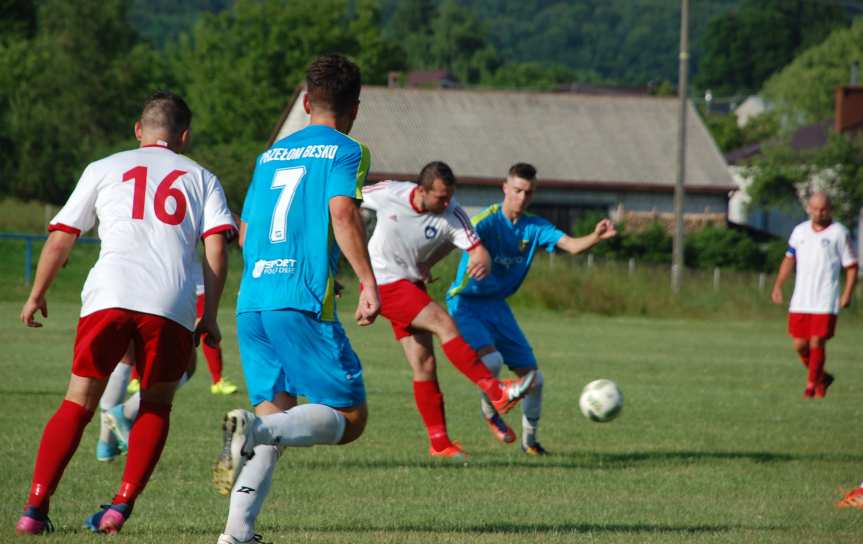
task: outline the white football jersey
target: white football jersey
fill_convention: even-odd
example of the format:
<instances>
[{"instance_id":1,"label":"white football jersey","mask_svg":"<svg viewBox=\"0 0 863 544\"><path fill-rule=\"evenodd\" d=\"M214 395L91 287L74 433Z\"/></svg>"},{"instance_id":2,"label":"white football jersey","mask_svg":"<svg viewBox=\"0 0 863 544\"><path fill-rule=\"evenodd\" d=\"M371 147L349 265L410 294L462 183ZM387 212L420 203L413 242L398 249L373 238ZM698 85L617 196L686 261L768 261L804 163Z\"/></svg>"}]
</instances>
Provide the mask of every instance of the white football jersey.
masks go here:
<instances>
[{"instance_id":1,"label":"white football jersey","mask_svg":"<svg viewBox=\"0 0 863 544\"><path fill-rule=\"evenodd\" d=\"M790 237L787 255L796 259L796 274L794 290L789 309L792 313L837 314L839 309L840 277L843 269L856 263L856 259L852 251L850 237L847 229L839 223L835 222L819 232L814 230L810 220L796 226Z\"/></svg>"},{"instance_id":2,"label":"white football jersey","mask_svg":"<svg viewBox=\"0 0 863 544\"><path fill-rule=\"evenodd\" d=\"M472 226L469 218L453 198L443 214L420 212L413 206L412 197L418 185L412 182L385 181L363 188L362 207L377 212L377 223L369 245L370 258L377 282L382 285L405 279L411 281L420 281L424 279L421 270L422 265L446 243L468 251L481 243Z\"/></svg>"},{"instance_id":3,"label":"white football jersey","mask_svg":"<svg viewBox=\"0 0 863 544\"><path fill-rule=\"evenodd\" d=\"M236 229L222 187L216 176L190 159L161 146L148 146L118 153L88 165L67 202L51 222L49 229L79 234L92 228L98 218L101 247L99 258L89 273L82 291L81 317L106 308L121 308L163 316L193 331L196 316L194 268L197 242L210 234Z\"/></svg>"}]
</instances>

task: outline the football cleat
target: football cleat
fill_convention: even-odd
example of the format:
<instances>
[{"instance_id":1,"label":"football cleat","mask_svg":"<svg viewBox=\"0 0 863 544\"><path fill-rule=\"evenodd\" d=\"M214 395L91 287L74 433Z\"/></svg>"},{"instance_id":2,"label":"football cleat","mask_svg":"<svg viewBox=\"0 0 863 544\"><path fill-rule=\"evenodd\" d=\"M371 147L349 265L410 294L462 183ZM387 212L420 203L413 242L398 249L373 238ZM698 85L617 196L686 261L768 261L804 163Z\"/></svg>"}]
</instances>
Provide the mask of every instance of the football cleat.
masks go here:
<instances>
[{"instance_id":1,"label":"football cleat","mask_svg":"<svg viewBox=\"0 0 863 544\"><path fill-rule=\"evenodd\" d=\"M490 418L483 417L489 429L498 441L508 444L513 443L516 439L516 434L506 423L499 414L495 414Z\"/></svg>"},{"instance_id":2,"label":"football cleat","mask_svg":"<svg viewBox=\"0 0 863 544\"><path fill-rule=\"evenodd\" d=\"M117 439L119 449L124 450L128 450L129 437L133 421L125 417L123 409L123 404L119 404L106 411L105 415L107 424Z\"/></svg>"},{"instance_id":3,"label":"football cleat","mask_svg":"<svg viewBox=\"0 0 863 544\"><path fill-rule=\"evenodd\" d=\"M814 393L815 397L820 398L825 398L827 390L834 381L834 375L825 372L822 377L822 378L815 387Z\"/></svg>"},{"instance_id":4,"label":"football cleat","mask_svg":"<svg viewBox=\"0 0 863 544\"><path fill-rule=\"evenodd\" d=\"M216 544L272 544L270 543L264 543L262 535L258 534L254 534L252 538L248 540L239 540L230 535L226 534L221 534Z\"/></svg>"},{"instance_id":5,"label":"football cleat","mask_svg":"<svg viewBox=\"0 0 863 544\"><path fill-rule=\"evenodd\" d=\"M529 446L522 443L521 448L526 454L533 456L543 456L550 455L548 451L544 448L543 448L539 442L534 442L534 444Z\"/></svg>"},{"instance_id":6,"label":"football cleat","mask_svg":"<svg viewBox=\"0 0 863 544\"><path fill-rule=\"evenodd\" d=\"M84 523L85 527L96 533L109 534L117 534L131 515L132 511L132 505L125 503L119 503L108 505L102 505L100 511L90 515L86 518Z\"/></svg>"},{"instance_id":7,"label":"football cleat","mask_svg":"<svg viewBox=\"0 0 863 544\"><path fill-rule=\"evenodd\" d=\"M96 453L96 460L102 462L111 462L122 453L116 441L104 441L100 440L97 442Z\"/></svg>"},{"instance_id":8,"label":"football cleat","mask_svg":"<svg viewBox=\"0 0 863 544\"><path fill-rule=\"evenodd\" d=\"M863 487L858 487L847 493L844 496L836 505L839 508L854 508L863 509Z\"/></svg>"},{"instance_id":9,"label":"football cleat","mask_svg":"<svg viewBox=\"0 0 863 544\"><path fill-rule=\"evenodd\" d=\"M141 388L140 381L135 378L130 380L127 386L127 392L131 394L138 393Z\"/></svg>"},{"instance_id":10,"label":"football cleat","mask_svg":"<svg viewBox=\"0 0 863 544\"><path fill-rule=\"evenodd\" d=\"M46 514L44 514L34 507L28 506L16 524L15 530L18 535L37 535L46 533L50 533L54 531L54 526Z\"/></svg>"},{"instance_id":11,"label":"football cleat","mask_svg":"<svg viewBox=\"0 0 863 544\"><path fill-rule=\"evenodd\" d=\"M212 394L230 395L236 393L238 386L225 379L222 379L217 382L211 385L210 389Z\"/></svg>"},{"instance_id":12,"label":"football cleat","mask_svg":"<svg viewBox=\"0 0 863 544\"><path fill-rule=\"evenodd\" d=\"M429 453L433 458L439 458L459 462L463 462L467 460L467 454L461 449L460 445L456 443L452 443L451 445L439 451L434 449L434 448L430 446Z\"/></svg>"},{"instance_id":13,"label":"football cleat","mask_svg":"<svg viewBox=\"0 0 863 544\"><path fill-rule=\"evenodd\" d=\"M536 374L536 370L531 370L517 381L509 380L503 380L502 385L503 389L501 397L497 401L492 401L492 405L498 413L505 414L511 410L529 391L534 381Z\"/></svg>"},{"instance_id":14,"label":"football cleat","mask_svg":"<svg viewBox=\"0 0 863 544\"><path fill-rule=\"evenodd\" d=\"M222 425L223 433L223 448L213 468L213 484L219 494L228 496L245 462L254 455L254 440L252 429L255 418L253 413L240 409L236 409L229 412L224 416Z\"/></svg>"}]
</instances>

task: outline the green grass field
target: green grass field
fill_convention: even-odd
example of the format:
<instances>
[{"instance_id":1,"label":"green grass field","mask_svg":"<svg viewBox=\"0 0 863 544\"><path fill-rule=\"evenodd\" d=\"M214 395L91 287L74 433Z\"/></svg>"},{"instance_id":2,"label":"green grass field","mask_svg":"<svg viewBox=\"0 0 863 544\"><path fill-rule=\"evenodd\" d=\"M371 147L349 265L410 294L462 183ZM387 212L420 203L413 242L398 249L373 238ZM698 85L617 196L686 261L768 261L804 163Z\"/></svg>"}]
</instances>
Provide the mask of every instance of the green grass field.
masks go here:
<instances>
[{"instance_id":1,"label":"green grass field","mask_svg":"<svg viewBox=\"0 0 863 544\"><path fill-rule=\"evenodd\" d=\"M654 319L627 317L564 316L550 311L518 310L546 375L545 411L540 439L554 455L544 459L526 458L516 447L497 444L479 419L477 396L471 385L444 361L440 366L451 434L472 455L466 467L430 462L423 430L412 401L409 371L385 321L366 329L345 325L365 366L371 418L365 436L350 446L290 450L282 457L271 496L257 528L272 542L360 543L771 542L857 542L863 526L863 512L836 510L837 486L853 486L863 478L863 456L859 444L863 371L859 366L859 320L840 322L838 337L828 345L829 366L838 378L825 401L801 400L804 372L792 353L781 320L739 321ZM78 305L70 301L52 303L45 329L26 329L17 322L20 302L0 302L0 345L4 346L0 377L0 416L5 439L0 442L0 498L4 520L0 527L0 542L15 539L13 527L25 498L41 428L62 398L69 369ZM228 502L209 487L210 466L220 448L222 412L247 403L242 395L215 398L209 393L207 372L201 360L197 376L178 394L166 451L128 526L111 542L214 543L223 526ZM95 542L103 538L84 532L81 520L114 494L123 465L95 462L96 425L94 420L53 499L51 516L58 529L47 541ZM622 417L606 425L587 422L575 405L582 385L599 376L616 380L627 396ZM222 318L227 375L241 381L232 312L227 307ZM355 300L355 289L345 299Z\"/></svg>"}]
</instances>

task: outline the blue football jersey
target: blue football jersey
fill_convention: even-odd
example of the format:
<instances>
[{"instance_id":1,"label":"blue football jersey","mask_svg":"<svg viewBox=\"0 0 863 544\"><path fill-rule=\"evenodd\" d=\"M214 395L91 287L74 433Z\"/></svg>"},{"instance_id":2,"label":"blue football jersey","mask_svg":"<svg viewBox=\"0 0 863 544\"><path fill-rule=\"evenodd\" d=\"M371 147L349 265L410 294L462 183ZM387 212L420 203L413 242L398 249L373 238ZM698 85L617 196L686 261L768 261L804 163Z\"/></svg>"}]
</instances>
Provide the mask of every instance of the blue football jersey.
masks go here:
<instances>
[{"instance_id":1,"label":"blue football jersey","mask_svg":"<svg viewBox=\"0 0 863 544\"><path fill-rule=\"evenodd\" d=\"M253 177L244 202L242 220L247 224L243 250L244 266L236 312L294 309L315 313L321 320L335 320L334 281L338 251L333 234L329 210L330 198L341 196L362 200L361 189L371 163L367 147L333 128L320 125L311 125L277 142L258 157Z\"/></svg>"},{"instance_id":2,"label":"blue football jersey","mask_svg":"<svg viewBox=\"0 0 863 544\"><path fill-rule=\"evenodd\" d=\"M553 252L558 241L564 236L563 232L542 217L524 213L514 225L503 213L501 204L494 204L472 218L475 230L492 258L492 266L490 274L483 279L478 281L467 275L468 254L463 252L455 280L448 291L448 297L465 296L506 298L515 293L523 281L529 270L537 250L544 247L547 252Z\"/></svg>"}]
</instances>

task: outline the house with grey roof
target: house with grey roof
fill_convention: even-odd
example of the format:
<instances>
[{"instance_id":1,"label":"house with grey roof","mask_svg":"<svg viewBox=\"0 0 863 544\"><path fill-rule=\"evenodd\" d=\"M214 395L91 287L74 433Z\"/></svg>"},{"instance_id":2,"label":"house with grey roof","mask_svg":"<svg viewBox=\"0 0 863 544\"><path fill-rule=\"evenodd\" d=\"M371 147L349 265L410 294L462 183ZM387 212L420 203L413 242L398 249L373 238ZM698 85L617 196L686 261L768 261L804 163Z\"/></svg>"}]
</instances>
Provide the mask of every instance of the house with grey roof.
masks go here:
<instances>
[{"instance_id":1,"label":"house with grey roof","mask_svg":"<svg viewBox=\"0 0 863 544\"><path fill-rule=\"evenodd\" d=\"M360 111L351 134L370 148L372 159L369 183L387 179L412 180L427 161L443 160L452 167L460 183L455 197L470 214L502 199L500 185L511 164L527 161L537 167L540 184L531 209L567 229L585 212L597 211L611 215L615 220L634 221L644 217L670 220L673 209L679 103L671 97L446 89L395 88L366 86L362 88ZM688 109L685 213L689 223L706 219L725 226L729 195L735 186L724 159L691 103ZM302 106L302 91L298 90L276 127L270 143L306 126L309 119Z\"/></svg>"}]
</instances>

